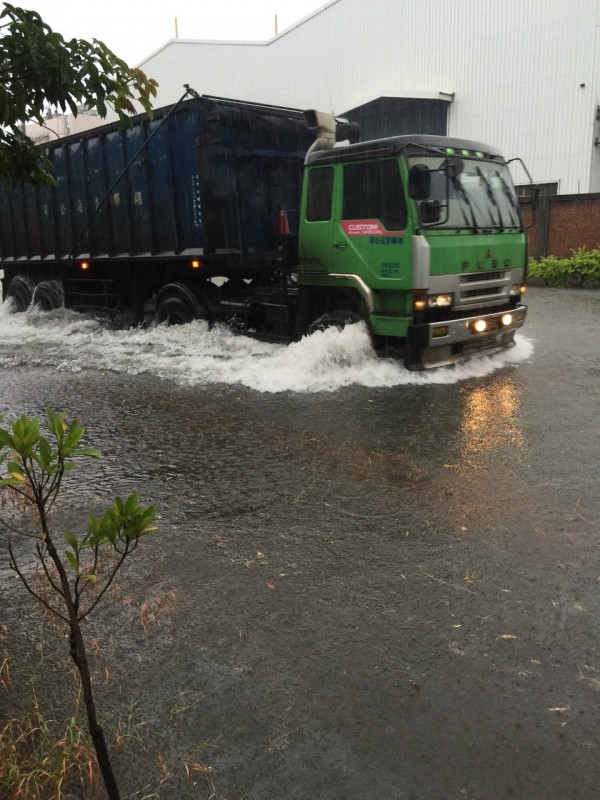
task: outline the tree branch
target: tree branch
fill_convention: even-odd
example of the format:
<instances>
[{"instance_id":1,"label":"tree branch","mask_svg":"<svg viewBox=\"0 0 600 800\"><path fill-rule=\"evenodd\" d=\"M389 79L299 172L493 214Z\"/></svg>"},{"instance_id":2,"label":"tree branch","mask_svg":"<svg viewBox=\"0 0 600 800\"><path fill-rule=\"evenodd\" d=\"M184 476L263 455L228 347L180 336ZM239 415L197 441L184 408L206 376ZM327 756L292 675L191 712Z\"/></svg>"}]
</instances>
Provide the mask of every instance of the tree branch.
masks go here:
<instances>
[{"instance_id":1,"label":"tree branch","mask_svg":"<svg viewBox=\"0 0 600 800\"><path fill-rule=\"evenodd\" d=\"M40 543L36 544L36 549L45 574L48 581L57 594L64 598L65 596L61 588L58 587L51 576L47 567Z\"/></svg>"},{"instance_id":2,"label":"tree branch","mask_svg":"<svg viewBox=\"0 0 600 800\"><path fill-rule=\"evenodd\" d=\"M108 589L113 581L117 573L129 552L127 549L121 556L109 577L104 587L96 597L91 606L80 615L78 618L79 622L92 612Z\"/></svg>"},{"instance_id":3,"label":"tree branch","mask_svg":"<svg viewBox=\"0 0 600 800\"><path fill-rule=\"evenodd\" d=\"M29 457L29 466L27 457L23 457L22 466L22 470L33 493L33 500L38 506L42 499L37 479L35 467L32 457Z\"/></svg>"},{"instance_id":4,"label":"tree branch","mask_svg":"<svg viewBox=\"0 0 600 800\"><path fill-rule=\"evenodd\" d=\"M94 545L93 549L94 553L94 557L91 569L89 572L91 574L96 574L97 567L98 563L99 551L99 545ZM85 590L90 585L90 581L85 581L80 591L78 592L77 597L78 601L82 597Z\"/></svg>"},{"instance_id":5,"label":"tree branch","mask_svg":"<svg viewBox=\"0 0 600 800\"><path fill-rule=\"evenodd\" d=\"M38 535L26 532L19 529L13 526L7 522L4 518L0 516L0 524L7 528L9 530L19 535L29 538L33 538L39 541L40 537Z\"/></svg>"},{"instance_id":6,"label":"tree branch","mask_svg":"<svg viewBox=\"0 0 600 800\"><path fill-rule=\"evenodd\" d=\"M48 512L51 510L56 500L59 493L64 472L64 459L60 459L59 464L59 468L55 478L45 497L42 498L44 504Z\"/></svg>"},{"instance_id":7,"label":"tree branch","mask_svg":"<svg viewBox=\"0 0 600 800\"><path fill-rule=\"evenodd\" d=\"M17 574L27 591L39 602L53 614L69 625L69 619L54 608L32 589L26 578L19 568L14 556L10 542L9 543L9 552L10 556L9 561L9 565Z\"/></svg>"},{"instance_id":8,"label":"tree branch","mask_svg":"<svg viewBox=\"0 0 600 800\"><path fill-rule=\"evenodd\" d=\"M34 501L31 497L27 492L20 489L16 486L12 485L8 487L16 493L24 497L28 502L32 503Z\"/></svg>"}]
</instances>

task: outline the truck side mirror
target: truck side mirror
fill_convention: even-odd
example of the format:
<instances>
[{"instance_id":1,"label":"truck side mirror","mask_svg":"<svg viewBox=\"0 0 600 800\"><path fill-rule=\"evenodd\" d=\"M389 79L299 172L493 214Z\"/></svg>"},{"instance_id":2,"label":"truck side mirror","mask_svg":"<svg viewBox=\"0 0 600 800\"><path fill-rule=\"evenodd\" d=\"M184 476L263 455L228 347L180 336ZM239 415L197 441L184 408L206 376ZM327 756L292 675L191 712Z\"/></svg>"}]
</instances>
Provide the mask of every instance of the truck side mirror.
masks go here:
<instances>
[{"instance_id":1,"label":"truck side mirror","mask_svg":"<svg viewBox=\"0 0 600 800\"><path fill-rule=\"evenodd\" d=\"M430 196L430 171L424 164L414 164L409 171L409 195L412 199L419 200L424 200Z\"/></svg>"},{"instance_id":2,"label":"truck side mirror","mask_svg":"<svg viewBox=\"0 0 600 800\"><path fill-rule=\"evenodd\" d=\"M426 200L421 203L420 208L420 212L421 222L424 224L433 224L439 222L441 218L441 212L442 206L438 200Z\"/></svg>"}]
</instances>

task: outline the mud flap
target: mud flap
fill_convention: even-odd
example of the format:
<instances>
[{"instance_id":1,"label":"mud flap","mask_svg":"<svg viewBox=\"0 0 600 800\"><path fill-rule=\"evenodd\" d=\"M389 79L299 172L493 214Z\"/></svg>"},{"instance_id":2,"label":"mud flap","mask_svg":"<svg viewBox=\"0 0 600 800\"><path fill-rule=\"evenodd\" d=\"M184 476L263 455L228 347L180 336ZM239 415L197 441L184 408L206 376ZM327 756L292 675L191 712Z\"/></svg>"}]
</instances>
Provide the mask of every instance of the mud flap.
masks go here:
<instances>
[{"instance_id":1,"label":"mud flap","mask_svg":"<svg viewBox=\"0 0 600 800\"><path fill-rule=\"evenodd\" d=\"M429 328L426 326L411 326L408 330L404 355L404 364L407 369L415 371L424 369L423 359L423 355L429 343Z\"/></svg>"}]
</instances>

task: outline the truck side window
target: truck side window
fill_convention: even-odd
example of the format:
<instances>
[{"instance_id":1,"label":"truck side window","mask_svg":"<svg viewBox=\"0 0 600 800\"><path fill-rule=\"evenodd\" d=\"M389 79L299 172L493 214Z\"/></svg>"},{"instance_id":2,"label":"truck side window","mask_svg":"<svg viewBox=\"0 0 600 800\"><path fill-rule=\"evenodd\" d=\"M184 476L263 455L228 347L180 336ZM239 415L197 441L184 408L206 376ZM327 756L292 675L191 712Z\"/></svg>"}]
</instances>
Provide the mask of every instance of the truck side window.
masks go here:
<instances>
[{"instance_id":1,"label":"truck side window","mask_svg":"<svg viewBox=\"0 0 600 800\"><path fill-rule=\"evenodd\" d=\"M405 228L407 220L407 212L398 164L395 160L385 160L366 163L350 164L344 165L343 219L379 219L387 230L401 230Z\"/></svg>"},{"instance_id":2,"label":"truck side window","mask_svg":"<svg viewBox=\"0 0 600 800\"><path fill-rule=\"evenodd\" d=\"M306 217L307 221L325 221L331 219L331 213L333 189L333 168L330 167L312 169L309 176Z\"/></svg>"}]
</instances>

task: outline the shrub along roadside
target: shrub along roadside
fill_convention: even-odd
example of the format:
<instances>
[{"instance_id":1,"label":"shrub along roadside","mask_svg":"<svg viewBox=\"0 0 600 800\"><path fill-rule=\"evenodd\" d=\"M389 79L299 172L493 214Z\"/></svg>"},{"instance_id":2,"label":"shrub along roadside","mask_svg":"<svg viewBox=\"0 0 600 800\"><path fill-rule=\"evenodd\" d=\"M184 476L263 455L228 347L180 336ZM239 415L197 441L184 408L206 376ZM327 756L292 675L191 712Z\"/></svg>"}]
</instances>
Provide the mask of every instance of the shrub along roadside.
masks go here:
<instances>
[{"instance_id":1,"label":"shrub along roadside","mask_svg":"<svg viewBox=\"0 0 600 800\"><path fill-rule=\"evenodd\" d=\"M530 259L528 274L529 278L538 280L548 286L555 287L600 288L600 248L589 251L583 247L572 251L572 257L562 259L552 256L545 257L539 260Z\"/></svg>"}]
</instances>

